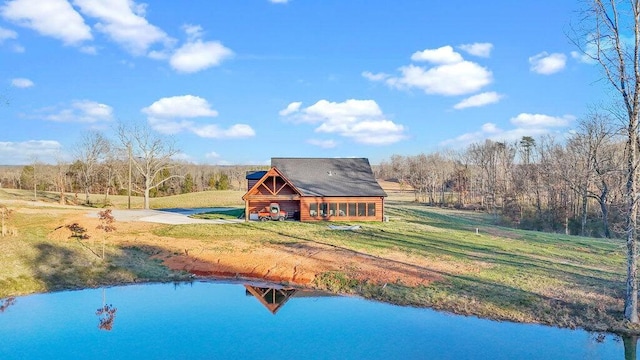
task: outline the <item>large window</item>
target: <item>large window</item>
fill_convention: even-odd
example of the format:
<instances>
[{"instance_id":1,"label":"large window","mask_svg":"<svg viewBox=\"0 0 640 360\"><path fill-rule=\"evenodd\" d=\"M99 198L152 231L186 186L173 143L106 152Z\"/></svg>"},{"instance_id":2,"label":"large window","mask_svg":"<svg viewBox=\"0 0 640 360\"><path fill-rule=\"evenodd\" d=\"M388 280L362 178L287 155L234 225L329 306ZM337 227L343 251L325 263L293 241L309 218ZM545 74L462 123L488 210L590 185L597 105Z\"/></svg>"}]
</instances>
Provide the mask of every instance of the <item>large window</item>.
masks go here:
<instances>
[{"instance_id":1,"label":"large window","mask_svg":"<svg viewBox=\"0 0 640 360\"><path fill-rule=\"evenodd\" d=\"M375 203L367 203L367 216L371 217L375 217L376 213L375 212L375 207L376 209Z\"/></svg>"},{"instance_id":2,"label":"large window","mask_svg":"<svg viewBox=\"0 0 640 360\"><path fill-rule=\"evenodd\" d=\"M325 217L329 216L328 215L328 204L326 203L322 203L318 206L320 207L319 212L320 212L320 216Z\"/></svg>"},{"instance_id":3,"label":"large window","mask_svg":"<svg viewBox=\"0 0 640 360\"><path fill-rule=\"evenodd\" d=\"M376 217L376 203L351 203L346 202L342 203L309 203L309 213L311 217L366 217Z\"/></svg>"},{"instance_id":4,"label":"large window","mask_svg":"<svg viewBox=\"0 0 640 360\"><path fill-rule=\"evenodd\" d=\"M353 217L357 216L356 215L356 204L354 203L348 203L348 216Z\"/></svg>"},{"instance_id":5,"label":"large window","mask_svg":"<svg viewBox=\"0 0 640 360\"><path fill-rule=\"evenodd\" d=\"M340 203L339 206L338 216L346 216L347 214L347 204L345 203Z\"/></svg>"},{"instance_id":6,"label":"large window","mask_svg":"<svg viewBox=\"0 0 640 360\"><path fill-rule=\"evenodd\" d=\"M318 215L318 204L316 203L312 203L310 204L309 205L310 216L312 217L317 217Z\"/></svg>"},{"instance_id":7,"label":"large window","mask_svg":"<svg viewBox=\"0 0 640 360\"><path fill-rule=\"evenodd\" d=\"M357 205L358 209L357 212L359 217L362 217L366 216L366 204L364 203L358 203Z\"/></svg>"}]
</instances>

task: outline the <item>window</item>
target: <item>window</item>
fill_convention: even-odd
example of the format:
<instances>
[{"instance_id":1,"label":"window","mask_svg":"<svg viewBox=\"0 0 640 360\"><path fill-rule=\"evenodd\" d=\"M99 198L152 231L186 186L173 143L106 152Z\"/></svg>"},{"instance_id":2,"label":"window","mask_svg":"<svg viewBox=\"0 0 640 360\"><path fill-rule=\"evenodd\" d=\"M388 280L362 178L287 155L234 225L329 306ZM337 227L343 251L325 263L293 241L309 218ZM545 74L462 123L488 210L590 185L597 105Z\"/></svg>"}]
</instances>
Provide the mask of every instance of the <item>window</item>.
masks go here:
<instances>
[{"instance_id":1,"label":"window","mask_svg":"<svg viewBox=\"0 0 640 360\"><path fill-rule=\"evenodd\" d=\"M317 217L318 215L318 204L316 203L312 203L309 205L310 211L310 216L313 217Z\"/></svg>"},{"instance_id":2,"label":"window","mask_svg":"<svg viewBox=\"0 0 640 360\"><path fill-rule=\"evenodd\" d=\"M356 215L356 204L354 203L348 203L348 213L350 217L355 217Z\"/></svg>"},{"instance_id":3,"label":"window","mask_svg":"<svg viewBox=\"0 0 640 360\"><path fill-rule=\"evenodd\" d=\"M376 215L375 209L376 209L375 203L367 203L367 215L370 217L375 217Z\"/></svg>"},{"instance_id":4,"label":"window","mask_svg":"<svg viewBox=\"0 0 640 360\"><path fill-rule=\"evenodd\" d=\"M358 215L359 217L363 217L366 216L366 204L364 203L358 203Z\"/></svg>"},{"instance_id":5,"label":"window","mask_svg":"<svg viewBox=\"0 0 640 360\"><path fill-rule=\"evenodd\" d=\"M324 203L322 203L319 205L319 209L320 215L324 217L328 216L328 204Z\"/></svg>"},{"instance_id":6,"label":"window","mask_svg":"<svg viewBox=\"0 0 640 360\"><path fill-rule=\"evenodd\" d=\"M337 216L337 204L335 203L330 203L329 206L329 216Z\"/></svg>"},{"instance_id":7,"label":"window","mask_svg":"<svg viewBox=\"0 0 640 360\"><path fill-rule=\"evenodd\" d=\"M347 204L345 203L340 203L339 206L338 216L346 216L347 212Z\"/></svg>"}]
</instances>

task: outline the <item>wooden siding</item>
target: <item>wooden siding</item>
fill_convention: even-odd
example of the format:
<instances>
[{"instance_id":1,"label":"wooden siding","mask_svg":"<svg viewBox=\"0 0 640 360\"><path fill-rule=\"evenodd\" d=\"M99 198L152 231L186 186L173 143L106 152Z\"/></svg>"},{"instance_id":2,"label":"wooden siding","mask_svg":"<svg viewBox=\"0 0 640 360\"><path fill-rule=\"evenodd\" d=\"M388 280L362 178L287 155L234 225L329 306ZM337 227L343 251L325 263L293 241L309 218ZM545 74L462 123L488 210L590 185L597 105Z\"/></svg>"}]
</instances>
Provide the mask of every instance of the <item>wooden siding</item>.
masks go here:
<instances>
[{"instance_id":1,"label":"wooden siding","mask_svg":"<svg viewBox=\"0 0 640 360\"><path fill-rule=\"evenodd\" d=\"M269 196L278 195L297 195L297 194L290 185L285 182L282 178L278 177L269 177L264 182L260 184L250 196L263 195Z\"/></svg>"},{"instance_id":2,"label":"wooden siding","mask_svg":"<svg viewBox=\"0 0 640 360\"><path fill-rule=\"evenodd\" d=\"M384 197L302 197L300 201L300 220L304 222L321 221L383 221L384 217ZM356 216L350 215L349 208L344 212L344 216L340 214L340 204L350 204L359 208L358 204L369 204L373 203L375 207L375 216L357 216L357 210ZM310 211L313 203L319 208L323 204L327 204L327 213L325 217L320 214L317 216L311 216ZM335 212L331 215L332 205L329 204L335 204Z\"/></svg>"},{"instance_id":3,"label":"wooden siding","mask_svg":"<svg viewBox=\"0 0 640 360\"><path fill-rule=\"evenodd\" d=\"M247 191L249 191L259 180L259 179L257 180L247 180L248 184Z\"/></svg>"}]
</instances>

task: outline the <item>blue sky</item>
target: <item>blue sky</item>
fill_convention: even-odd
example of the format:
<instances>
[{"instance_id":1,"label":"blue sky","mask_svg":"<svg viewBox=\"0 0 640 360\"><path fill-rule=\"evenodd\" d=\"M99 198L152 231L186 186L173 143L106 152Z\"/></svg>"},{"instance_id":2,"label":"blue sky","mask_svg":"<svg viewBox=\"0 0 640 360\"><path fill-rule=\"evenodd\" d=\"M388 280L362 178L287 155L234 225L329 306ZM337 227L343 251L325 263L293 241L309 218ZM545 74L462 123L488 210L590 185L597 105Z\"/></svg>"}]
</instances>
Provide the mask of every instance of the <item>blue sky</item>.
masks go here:
<instances>
[{"instance_id":1,"label":"blue sky","mask_svg":"<svg viewBox=\"0 0 640 360\"><path fill-rule=\"evenodd\" d=\"M53 163L61 159L70 160L83 133L97 129L114 138L117 123L147 123L157 132L174 140L182 159L201 164L266 164L271 157L368 157L375 164L395 154L408 155L450 149L462 149L471 143L488 139L514 141L524 136L566 135L591 108L610 98L598 67L582 60L567 35L581 5L579 0L508 1L340 0L195 0L183 1L83 0L9 0L0 4L0 95L7 101L0 105L0 164L27 164L36 160Z\"/></svg>"}]
</instances>

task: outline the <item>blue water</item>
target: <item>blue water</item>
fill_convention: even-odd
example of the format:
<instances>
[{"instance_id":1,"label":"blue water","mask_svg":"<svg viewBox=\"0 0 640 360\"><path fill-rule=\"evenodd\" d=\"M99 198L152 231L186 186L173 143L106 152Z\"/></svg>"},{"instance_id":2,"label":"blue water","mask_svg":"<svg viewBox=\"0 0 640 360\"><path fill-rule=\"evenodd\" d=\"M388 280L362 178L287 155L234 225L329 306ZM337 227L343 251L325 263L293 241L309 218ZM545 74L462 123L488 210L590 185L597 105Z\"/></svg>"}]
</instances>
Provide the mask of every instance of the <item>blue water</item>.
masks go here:
<instances>
[{"instance_id":1,"label":"blue water","mask_svg":"<svg viewBox=\"0 0 640 360\"><path fill-rule=\"evenodd\" d=\"M205 282L196 282L189 284L150 284L54 293L20 297L0 315L0 359L73 359L90 358L121 359L367 359L624 359L624 344L613 336L606 336L602 342L597 342L594 334L551 327L500 322L446 314L427 309L396 306L349 297L309 296L299 292L273 314L240 284ZM105 304L110 304L117 309L111 331L101 330L96 310Z\"/></svg>"}]
</instances>

